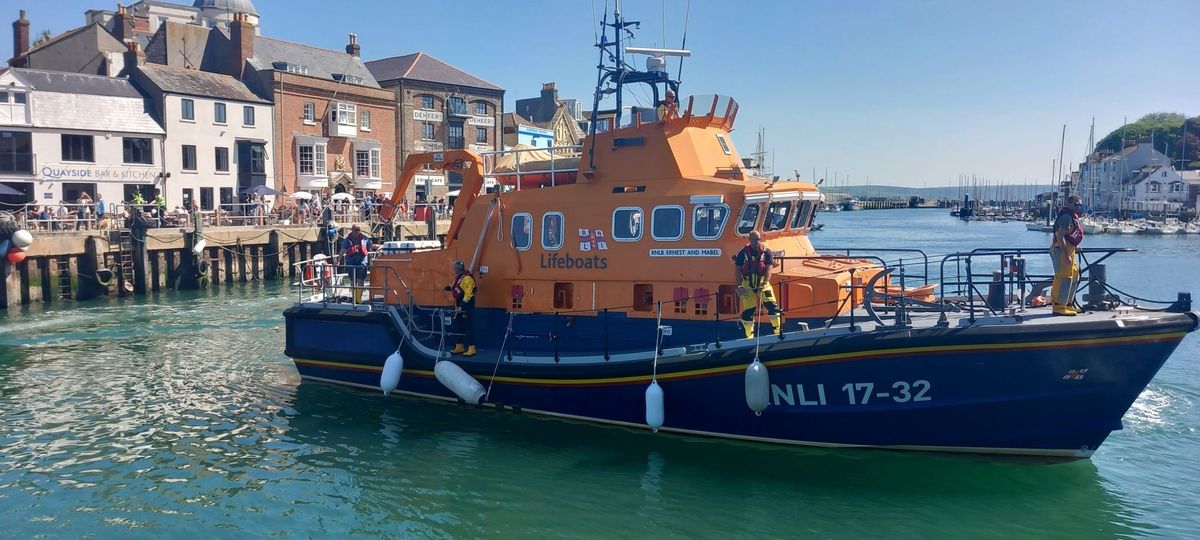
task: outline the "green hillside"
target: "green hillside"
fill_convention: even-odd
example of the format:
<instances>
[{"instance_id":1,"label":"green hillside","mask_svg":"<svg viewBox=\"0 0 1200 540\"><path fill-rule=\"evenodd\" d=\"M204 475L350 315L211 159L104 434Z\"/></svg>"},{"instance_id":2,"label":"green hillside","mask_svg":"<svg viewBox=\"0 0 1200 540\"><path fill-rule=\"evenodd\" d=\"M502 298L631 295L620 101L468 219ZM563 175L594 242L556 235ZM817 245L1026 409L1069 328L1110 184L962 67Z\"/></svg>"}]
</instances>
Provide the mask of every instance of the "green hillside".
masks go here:
<instances>
[{"instance_id":1,"label":"green hillside","mask_svg":"<svg viewBox=\"0 0 1200 540\"><path fill-rule=\"evenodd\" d=\"M1122 138L1129 143L1142 138L1152 138L1156 149L1165 153L1172 159L1172 163L1178 168L1181 151L1186 147L1187 170L1200 168L1200 116L1188 119L1184 114L1159 112L1145 115L1137 121L1115 130L1097 142L1097 151L1106 150L1117 152L1121 149ZM1182 144L1185 120L1187 136L1186 145Z\"/></svg>"}]
</instances>

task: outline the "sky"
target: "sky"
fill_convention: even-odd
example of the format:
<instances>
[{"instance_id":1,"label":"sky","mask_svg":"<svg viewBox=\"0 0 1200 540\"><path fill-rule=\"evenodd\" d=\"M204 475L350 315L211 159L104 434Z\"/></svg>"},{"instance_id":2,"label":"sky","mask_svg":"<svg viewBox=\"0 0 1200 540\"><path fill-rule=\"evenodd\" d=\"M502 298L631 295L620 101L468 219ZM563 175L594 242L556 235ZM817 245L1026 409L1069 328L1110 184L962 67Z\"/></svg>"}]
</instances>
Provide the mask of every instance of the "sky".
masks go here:
<instances>
[{"instance_id":1,"label":"sky","mask_svg":"<svg viewBox=\"0 0 1200 540\"><path fill-rule=\"evenodd\" d=\"M1200 0L1120 1L839 0L817 1L623 0L625 18L642 21L634 45L680 47L685 34L692 56L683 63L681 95L729 95L741 105L733 137L743 157L754 151L757 130L763 128L776 175L837 178L839 184L953 186L966 174L994 183L1045 184L1052 179L1052 161L1058 157L1064 124L1066 163L1079 163L1087 151L1089 130L1094 119L1097 139L1146 113L1164 111L1200 115L1200 54L1196 54L1194 22L1200 19ZM358 34L364 60L423 51L506 89L506 111L517 99L537 96L543 82L556 81L561 97L581 99L589 108L596 78L595 31L606 0L455 0L448 2L396 0L255 0L264 35L342 51L350 31ZM18 8L27 10L34 36L45 28L56 34L83 24L85 9L115 9L115 0L0 0L0 16L15 20ZM11 25L0 23L0 44L11 44Z\"/></svg>"}]
</instances>

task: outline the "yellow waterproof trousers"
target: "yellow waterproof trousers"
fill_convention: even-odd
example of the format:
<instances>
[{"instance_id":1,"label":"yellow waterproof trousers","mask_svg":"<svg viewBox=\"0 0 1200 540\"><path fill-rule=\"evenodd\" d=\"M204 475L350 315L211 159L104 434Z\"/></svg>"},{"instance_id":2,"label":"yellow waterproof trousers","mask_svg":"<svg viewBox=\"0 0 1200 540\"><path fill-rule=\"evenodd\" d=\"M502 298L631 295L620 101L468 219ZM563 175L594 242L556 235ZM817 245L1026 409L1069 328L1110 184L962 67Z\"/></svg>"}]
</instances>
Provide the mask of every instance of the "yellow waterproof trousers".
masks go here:
<instances>
[{"instance_id":1,"label":"yellow waterproof trousers","mask_svg":"<svg viewBox=\"0 0 1200 540\"><path fill-rule=\"evenodd\" d=\"M1052 259L1054 274L1051 290L1051 300L1054 305L1055 309L1064 308L1073 304L1073 296L1079 280L1079 270L1076 260L1076 246L1064 242L1052 246L1050 253Z\"/></svg>"},{"instance_id":2,"label":"yellow waterproof trousers","mask_svg":"<svg viewBox=\"0 0 1200 540\"><path fill-rule=\"evenodd\" d=\"M740 296L741 305L743 309L741 318L746 337L750 338L754 336L754 319L758 306L758 301L761 301L761 305L767 309L775 333L780 333L781 315L770 283L763 283L757 294L748 279L743 279L740 284L741 290L747 293Z\"/></svg>"}]
</instances>

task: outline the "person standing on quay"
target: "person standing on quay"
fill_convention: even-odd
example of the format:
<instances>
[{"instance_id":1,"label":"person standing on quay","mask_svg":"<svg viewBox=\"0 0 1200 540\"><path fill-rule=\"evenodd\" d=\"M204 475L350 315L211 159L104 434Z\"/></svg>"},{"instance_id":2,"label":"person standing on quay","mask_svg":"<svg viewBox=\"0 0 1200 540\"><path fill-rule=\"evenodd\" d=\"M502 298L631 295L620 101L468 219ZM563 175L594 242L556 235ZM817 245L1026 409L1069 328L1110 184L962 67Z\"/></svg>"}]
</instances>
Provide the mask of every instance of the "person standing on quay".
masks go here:
<instances>
[{"instance_id":1,"label":"person standing on quay","mask_svg":"<svg viewBox=\"0 0 1200 540\"><path fill-rule=\"evenodd\" d=\"M1055 221L1052 244L1050 250L1054 271L1051 293L1054 314L1065 316L1077 316L1078 310L1074 305L1074 292L1079 280L1079 270L1076 260L1076 251L1084 236L1080 221L1080 207L1083 201L1078 195L1068 197L1065 205L1061 208Z\"/></svg>"}]
</instances>

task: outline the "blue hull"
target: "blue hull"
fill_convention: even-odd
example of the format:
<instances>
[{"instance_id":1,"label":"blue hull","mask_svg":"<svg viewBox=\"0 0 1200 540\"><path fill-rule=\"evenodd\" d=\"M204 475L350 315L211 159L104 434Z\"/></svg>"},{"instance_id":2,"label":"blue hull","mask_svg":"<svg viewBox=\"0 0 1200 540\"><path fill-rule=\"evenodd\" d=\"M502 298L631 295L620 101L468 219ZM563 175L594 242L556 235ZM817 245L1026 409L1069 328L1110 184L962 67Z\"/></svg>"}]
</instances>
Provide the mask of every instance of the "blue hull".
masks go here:
<instances>
[{"instance_id":1,"label":"blue hull","mask_svg":"<svg viewBox=\"0 0 1200 540\"><path fill-rule=\"evenodd\" d=\"M1113 430L1121 429L1121 418L1195 322L1191 314L1164 314L1155 323L1121 328L1083 324L1066 333L1060 325L930 329L856 333L831 337L764 341L760 356L769 369L771 385L770 406L758 417L746 406L743 374L755 351L746 341L729 343L719 350L660 360L657 379L665 394L665 431L794 444L1088 457ZM636 427L645 427L644 393L650 380L651 361L538 362L481 356L471 359L456 357L453 361L490 389L489 405ZM302 377L377 389L383 362L402 341L390 319L383 312L347 314L298 306L287 311L287 349ZM398 391L432 398L455 399L433 376L433 358L405 344L405 368Z\"/></svg>"}]
</instances>

